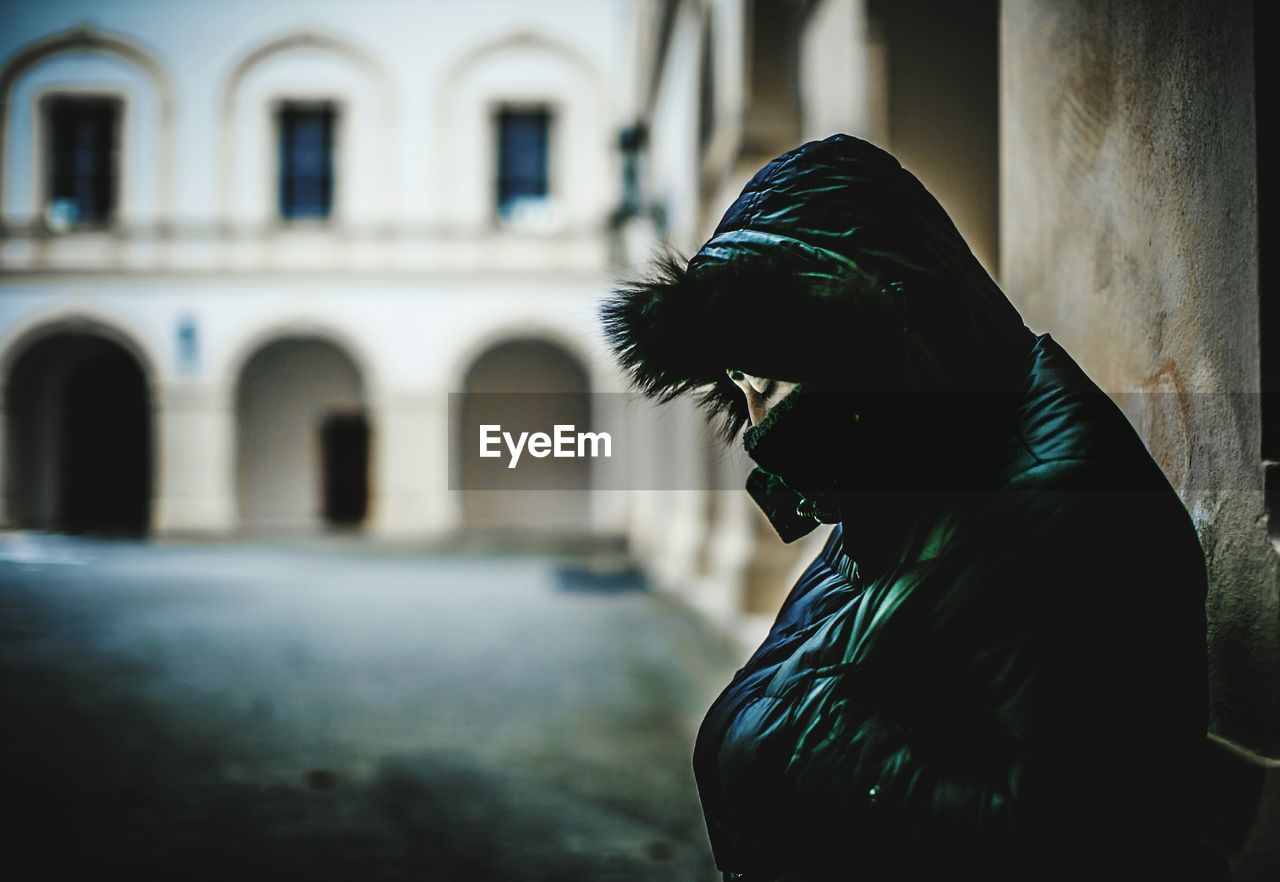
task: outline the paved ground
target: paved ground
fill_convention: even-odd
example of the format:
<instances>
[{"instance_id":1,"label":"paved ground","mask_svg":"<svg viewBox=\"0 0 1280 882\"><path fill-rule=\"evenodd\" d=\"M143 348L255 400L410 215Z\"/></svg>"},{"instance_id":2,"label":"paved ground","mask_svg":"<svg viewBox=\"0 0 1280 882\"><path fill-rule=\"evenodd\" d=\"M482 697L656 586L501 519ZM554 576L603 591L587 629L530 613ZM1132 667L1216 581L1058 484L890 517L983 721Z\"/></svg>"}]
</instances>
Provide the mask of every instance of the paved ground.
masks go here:
<instances>
[{"instance_id":1,"label":"paved ground","mask_svg":"<svg viewBox=\"0 0 1280 882\"><path fill-rule=\"evenodd\" d=\"M3 776L6 878L54 879L115 871L135 880L614 880L716 880L688 761L700 715L738 663L732 651L684 611L629 579L596 579L547 558L381 553L331 546L164 546L0 533L0 772Z\"/></svg>"}]
</instances>

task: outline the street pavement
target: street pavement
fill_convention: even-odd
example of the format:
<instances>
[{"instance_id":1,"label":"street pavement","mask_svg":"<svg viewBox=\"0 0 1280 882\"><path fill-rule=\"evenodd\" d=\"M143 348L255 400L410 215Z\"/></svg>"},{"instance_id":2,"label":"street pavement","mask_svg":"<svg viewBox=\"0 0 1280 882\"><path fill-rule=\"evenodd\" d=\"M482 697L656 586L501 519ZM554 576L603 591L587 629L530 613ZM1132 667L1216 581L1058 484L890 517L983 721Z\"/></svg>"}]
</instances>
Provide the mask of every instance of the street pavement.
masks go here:
<instances>
[{"instance_id":1,"label":"street pavement","mask_svg":"<svg viewBox=\"0 0 1280 882\"><path fill-rule=\"evenodd\" d=\"M574 562L541 556L380 551L352 544L179 545L0 532L0 771L5 799L5 877L14 880L118 876L138 880L611 880L669 882L716 880L689 763L697 723L742 658L681 606L624 572L601 575Z\"/></svg>"}]
</instances>

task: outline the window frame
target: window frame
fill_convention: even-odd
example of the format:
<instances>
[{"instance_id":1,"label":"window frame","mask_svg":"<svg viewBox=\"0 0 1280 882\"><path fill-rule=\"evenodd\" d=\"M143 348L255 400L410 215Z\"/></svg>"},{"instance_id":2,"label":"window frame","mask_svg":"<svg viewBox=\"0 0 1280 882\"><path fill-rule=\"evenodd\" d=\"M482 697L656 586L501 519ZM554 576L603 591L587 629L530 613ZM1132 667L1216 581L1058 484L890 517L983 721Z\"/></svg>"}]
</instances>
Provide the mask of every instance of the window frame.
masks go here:
<instances>
[{"instance_id":1,"label":"window frame","mask_svg":"<svg viewBox=\"0 0 1280 882\"><path fill-rule=\"evenodd\" d=\"M347 103L342 97L335 96L282 94L270 97L267 102L270 161L264 164L269 168L269 216L274 225L290 229L321 229L336 226L340 220L343 204L343 134ZM282 190L284 168L282 164L283 115L288 109L328 109L333 115L330 152L330 162L332 179L329 210L326 216L287 217L282 211Z\"/></svg>"},{"instance_id":2,"label":"window frame","mask_svg":"<svg viewBox=\"0 0 1280 882\"><path fill-rule=\"evenodd\" d=\"M67 85L40 89L32 98L34 145L32 168L35 179L37 221L45 232L54 235L91 234L118 231L127 219L129 208L126 199L130 184L128 158L131 152L130 129L132 107L130 94L123 89L82 85ZM99 101L113 104L116 109L116 131L114 181L110 210L104 220L78 221L63 227L50 222L50 210L53 197L52 177L53 167L51 152L53 144L52 123L52 109L57 102L68 101Z\"/></svg>"},{"instance_id":3,"label":"window frame","mask_svg":"<svg viewBox=\"0 0 1280 882\"><path fill-rule=\"evenodd\" d=\"M489 217L493 226L500 230L528 232L553 232L560 227L559 170L557 161L560 154L560 124L563 114L559 101L549 98L498 98L488 102L486 110L489 137L488 176L489 185L487 195ZM547 184L545 200L550 216L545 224L528 224L503 215L500 210L501 134L501 115L510 112L545 112L547 119L546 174Z\"/></svg>"}]
</instances>

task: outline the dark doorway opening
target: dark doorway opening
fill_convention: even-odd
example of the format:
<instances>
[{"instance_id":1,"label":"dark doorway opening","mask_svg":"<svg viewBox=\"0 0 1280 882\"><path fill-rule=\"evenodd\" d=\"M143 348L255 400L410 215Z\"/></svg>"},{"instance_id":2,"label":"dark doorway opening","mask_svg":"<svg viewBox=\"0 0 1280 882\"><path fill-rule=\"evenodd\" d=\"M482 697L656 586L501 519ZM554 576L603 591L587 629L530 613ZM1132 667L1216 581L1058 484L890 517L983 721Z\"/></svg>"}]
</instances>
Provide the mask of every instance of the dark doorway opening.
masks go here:
<instances>
[{"instance_id":1,"label":"dark doorway opening","mask_svg":"<svg viewBox=\"0 0 1280 882\"><path fill-rule=\"evenodd\" d=\"M124 352L114 348L86 358L71 371L65 393L63 465L63 508L66 531L136 534L143 532L147 520L149 452L147 425L148 404L143 377L135 362Z\"/></svg>"},{"instance_id":2,"label":"dark doorway opening","mask_svg":"<svg viewBox=\"0 0 1280 882\"><path fill-rule=\"evenodd\" d=\"M150 518L152 445L151 440L150 399L145 375L137 361L120 345L91 334L68 333L52 336L31 346L18 360L9 378L7 413L9 500L13 521L21 527L113 535L140 535L146 532Z\"/></svg>"},{"instance_id":3,"label":"dark doorway opening","mask_svg":"<svg viewBox=\"0 0 1280 882\"><path fill-rule=\"evenodd\" d=\"M364 414L333 414L324 421L321 428L321 439L323 474L324 517L329 524L339 527L354 527L362 523L367 514L368 493L369 427Z\"/></svg>"}]
</instances>

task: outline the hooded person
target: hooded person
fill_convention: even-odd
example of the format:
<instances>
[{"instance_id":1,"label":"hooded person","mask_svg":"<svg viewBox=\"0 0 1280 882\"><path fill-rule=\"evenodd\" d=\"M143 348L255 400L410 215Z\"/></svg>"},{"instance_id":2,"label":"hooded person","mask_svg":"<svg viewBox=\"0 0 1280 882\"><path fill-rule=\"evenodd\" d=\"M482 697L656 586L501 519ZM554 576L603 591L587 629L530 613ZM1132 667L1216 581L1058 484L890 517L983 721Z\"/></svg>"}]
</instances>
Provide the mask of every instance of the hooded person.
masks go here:
<instances>
[{"instance_id":1,"label":"hooded person","mask_svg":"<svg viewBox=\"0 0 1280 882\"><path fill-rule=\"evenodd\" d=\"M667 256L645 278L620 286L601 308L612 350L639 389L660 400L694 394L731 439L749 422L744 398L728 371L787 381L796 386L741 438L755 464L746 487L785 542L831 522L831 537L786 598L768 636L709 709L694 746L694 769L714 857L726 878L758 882L857 879L1225 878L1225 864L1205 842L1200 766L1208 715L1204 557L1188 513L1124 416L1048 334L1034 334L970 251L937 200L889 154L858 138L838 135L785 152L754 175L707 241L687 263Z\"/></svg>"}]
</instances>

